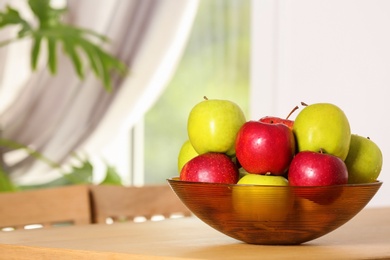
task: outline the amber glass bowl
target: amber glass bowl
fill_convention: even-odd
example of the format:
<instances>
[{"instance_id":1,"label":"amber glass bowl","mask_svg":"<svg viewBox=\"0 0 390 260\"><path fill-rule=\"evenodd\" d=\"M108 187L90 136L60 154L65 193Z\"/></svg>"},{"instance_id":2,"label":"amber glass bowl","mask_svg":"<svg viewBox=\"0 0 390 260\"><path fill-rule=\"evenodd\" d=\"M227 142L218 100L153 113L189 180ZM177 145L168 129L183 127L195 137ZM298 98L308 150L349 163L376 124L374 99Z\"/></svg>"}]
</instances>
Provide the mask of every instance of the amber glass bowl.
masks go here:
<instances>
[{"instance_id":1,"label":"amber glass bowl","mask_svg":"<svg viewBox=\"0 0 390 260\"><path fill-rule=\"evenodd\" d=\"M350 184L346 185L305 187L301 186L271 186L226 184L191 182L181 181L177 178L172 178L167 180L173 190L185 205L192 211L194 215L213 228L229 236L241 241L252 244L273 245L291 245L304 243L322 236L336 229L347 222L366 206L382 185L380 181L364 184Z\"/></svg>"}]
</instances>

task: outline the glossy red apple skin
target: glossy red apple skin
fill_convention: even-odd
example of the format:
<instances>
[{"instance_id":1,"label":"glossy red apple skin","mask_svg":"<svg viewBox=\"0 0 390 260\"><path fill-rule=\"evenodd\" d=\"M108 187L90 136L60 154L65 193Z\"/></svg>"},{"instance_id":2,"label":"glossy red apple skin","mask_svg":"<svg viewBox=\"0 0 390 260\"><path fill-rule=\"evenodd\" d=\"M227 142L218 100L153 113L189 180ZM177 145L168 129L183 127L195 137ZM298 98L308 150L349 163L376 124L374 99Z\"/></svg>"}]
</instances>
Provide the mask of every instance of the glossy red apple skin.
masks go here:
<instances>
[{"instance_id":1,"label":"glossy red apple skin","mask_svg":"<svg viewBox=\"0 0 390 260\"><path fill-rule=\"evenodd\" d=\"M277 123L283 124L287 126L292 130L293 129L294 121L292 120L280 118L278 117L266 116L261 118L260 117L259 121L264 123L275 124L279 124Z\"/></svg>"},{"instance_id":2,"label":"glossy red apple skin","mask_svg":"<svg viewBox=\"0 0 390 260\"><path fill-rule=\"evenodd\" d=\"M295 138L290 128L283 124L271 124L258 121L248 121L242 126L237 135L236 142L236 156L241 165L247 172L255 174L262 174L271 173L275 175L281 175L285 174L295 153Z\"/></svg>"},{"instance_id":3,"label":"glossy red apple skin","mask_svg":"<svg viewBox=\"0 0 390 260\"><path fill-rule=\"evenodd\" d=\"M290 165L288 175L288 179L291 186L321 186L311 189L302 189L296 190L298 196L308 199L316 203L324 205L328 205L334 202L342 193L343 188L339 185L347 184L348 180L348 170L343 160L333 155L309 151L303 151L296 154Z\"/></svg>"},{"instance_id":4,"label":"glossy red apple skin","mask_svg":"<svg viewBox=\"0 0 390 260\"><path fill-rule=\"evenodd\" d=\"M233 162L230 157L223 153L207 153L196 156L185 164L182 169L180 173L180 180L187 181L197 182L201 182L222 183L233 184L237 183L239 178L239 174L238 167Z\"/></svg>"},{"instance_id":5,"label":"glossy red apple skin","mask_svg":"<svg viewBox=\"0 0 390 260\"><path fill-rule=\"evenodd\" d=\"M303 151L296 154L290 165L288 176L289 181L291 185L300 186L324 186L346 184L348 181L348 171L344 161L337 157L332 155L318 152L307 151Z\"/></svg>"}]
</instances>

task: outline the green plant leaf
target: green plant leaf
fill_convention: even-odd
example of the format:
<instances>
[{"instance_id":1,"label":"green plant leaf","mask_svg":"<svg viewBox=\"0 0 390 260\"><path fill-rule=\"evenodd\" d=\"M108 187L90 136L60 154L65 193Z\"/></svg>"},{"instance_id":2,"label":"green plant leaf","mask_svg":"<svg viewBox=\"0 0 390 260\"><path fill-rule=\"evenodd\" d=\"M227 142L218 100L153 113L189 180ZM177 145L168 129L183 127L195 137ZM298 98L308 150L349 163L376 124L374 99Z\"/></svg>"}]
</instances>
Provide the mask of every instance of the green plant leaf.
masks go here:
<instances>
[{"instance_id":1,"label":"green plant leaf","mask_svg":"<svg viewBox=\"0 0 390 260\"><path fill-rule=\"evenodd\" d=\"M16 37L0 42L0 47L11 43L19 39L27 37L31 37L33 41L33 45L31 51L31 66L32 70L36 70L40 53L40 48L42 40L47 40L48 46L48 66L51 73L57 74L57 66L56 46L61 43L65 53L71 60L77 75L80 79L84 78L85 71L84 64L84 57L88 60L89 65L97 78L101 80L106 90L109 91L112 89L112 80L113 72L117 72L121 76L126 76L128 69L126 65L121 61L101 48L99 42L108 42L109 39L105 36L97 33L92 30L66 24L61 20L62 16L66 11L66 8L58 9L50 7L50 0L29 0L28 3L39 24L37 29L30 25L26 20L22 18L17 10L8 6L5 11L0 12L0 28L13 25L19 25L21 28Z\"/></svg>"},{"instance_id":2,"label":"green plant leaf","mask_svg":"<svg viewBox=\"0 0 390 260\"><path fill-rule=\"evenodd\" d=\"M99 184L104 185L109 185L107 184L114 185L122 185L122 181L121 178L114 167L110 166L107 166L106 174L105 179Z\"/></svg>"},{"instance_id":3,"label":"green plant leaf","mask_svg":"<svg viewBox=\"0 0 390 260\"><path fill-rule=\"evenodd\" d=\"M39 19L39 20L41 23L48 20L49 19L48 15L50 11L50 0L29 0L28 3L30 7L30 8L33 12Z\"/></svg>"},{"instance_id":4,"label":"green plant leaf","mask_svg":"<svg viewBox=\"0 0 390 260\"><path fill-rule=\"evenodd\" d=\"M9 25L13 24L13 25L26 23L25 22L25 20L21 18L21 17L18 11L9 6L7 6L5 12L0 12L0 27L8 26Z\"/></svg>"},{"instance_id":5,"label":"green plant leaf","mask_svg":"<svg viewBox=\"0 0 390 260\"><path fill-rule=\"evenodd\" d=\"M61 165L51 160L45 156L41 153L27 146L14 141L13 140L3 139L0 138L0 147L4 147L15 150L20 149L24 150L29 155L55 169L59 170L62 176L54 180L47 183L35 185L28 185L19 187L22 189L33 189L43 187L50 187L67 185L76 184L92 184L93 166L90 161L77 154L73 154L73 158L75 162L73 165L71 165L69 170L65 171ZM7 173L0 167L0 191L8 190L17 189L17 188L8 177ZM116 174L114 169L111 169L106 171L110 178L110 179L114 180Z\"/></svg>"},{"instance_id":6,"label":"green plant leaf","mask_svg":"<svg viewBox=\"0 0 390 260\"><path fill-rule=\"evenodd\" d=\"M22 149L26 152L31 156L47 164L53 168L59 168L62 166L57 163L53 161L39 152L25 145L12 140L0 138L0 148L1 146L13 149Z\"/></svg>"},{"instance_id":7,"label":"green plant leaf","mask_svg":"<svg viewBox=\"0 0 390 260\"><path fill-rule=\"evenodd\" d=\"M90 43L83 40L82 39L79 43L81 48L83 49L90 63L92 70L97 78L102 73L103 69L101 66L101 61L98 54L97 53L96 47L90 44Z\"/></svg>"},{"instance_id":8,"label":"green plant leaf","mask_svg":"<svg viewBox=\"0 0 390 260\"><path fill-rule=\"evenodd\" d=\"M77 52L76 47L77 47L74 43L75 41L69 38L64 38L63 40L64 48L66 52L69 56L71 59L78 76L81 78L85 77L84 76L82 64L81 60Z\"/></svg>"},{"instance_id":9,"label":"green plant leaf","mask_svg":"<svg viewBox=\"0 0 390 260\"><path fill-rule=\"evenodd\" d=\"M41 161L54 169L58 169L63 176L43 184L17 186L12 183L7 174L0 166L0 191L9 191L38 189L39 188L60 186L78 184L92 184L93 166L91 162L87 159L78 154L73 154L74 162L66 172L61 165L51 160L39 152L27 146L11 140L0 138L0 147L5 147L16 150L17 149L21 149L36 159ZM114 167L110 166L106 163L107 166L105 178L101 184L109 184L122 185L122 180Z\"/></svg>"},{"instance_id":10,"label":"green plant leaf","mask_svg":"<svg viewBox=\"0 0 390 260\"><path fill-rule=\"evenodd\" d=\"M31 66L33 70L36 70L38 62L38 60L40 49L42 37L39 35L35 35L33 41L34 39L33 45L31 51Z\"/></svg>"},{"instance_id":11,"label":"green plant leaf","mask_svg":"<svg viewBox=\"0 0 390 260\"><path fill-rule=\"evenodd\" d=\"M9 26L15 26L19 25L21 27L19 31L18 32L16 37L12 39L10 39L0 42L0 47L6 45L19 39L24 37L32 32L31 26L30 25L27 21L22 18L17 10L12 8L9 6L7 6L5 11L4 12L0 12L0 28L3 28Z\"/></svg>"},{"instance_id":12,"label":"green plant leaf","mask_svg":"<svg viewBox=\"0 0 390 260\"><path fill-rule=\"evenodd\" d=\"M103 79L104 84L106 87L106 89L110 89L112 88L110 80L110 76L109 72L110 70L108 60L106 59L104 54L99 55L102 62L101 63L103 69L101 75L102 81Z\"/></svg>"},{"instance_id":13,"label":"green plant leaf","mask_svg":"<svg viewBox=\"0 0 390 260\"><path fill-rule=\"evenodd\" d=\"M31 190L43 188L65 186L79 184L92 184L92 178L93 168L89 161L85 161L78 156L75 156L77 161L82 164L79 166L73 166L72 169L65 174L65 173L60 177L48 182L40 184L28 185L22 185L18 187L22 190Z\"/></svg>"},{"instance_id":14,"label":"green plant leaf","mask_svg":"<svg viewBox=\"0 0 390 260\"><path fill-rule=\"evenodd\" d=\"M88 184L92 183L93 170L93 166L89 160L87 159L82 158L81 156L77 154L73 154L73 158L74 158L77 164L72 166L71 170L66 173L64 173L63 177L67 179L69 181L74 184Z\"/></svg>"},{"instance_id":15,"label":"green plant leaf","mask_svg":"<svg viewBox=\"0 0 390 260\"><path fill-rule=\"evenodd\" d=\"M99 49L100 54L99 56L102 62L103 70L101 77L103 81L107 91L108 91L112 88L111 83L111 72L115 70L121 74L122 76L126 74L126 65L125 65L105 52L100 50Z\"/></svg>"},{"instance_id":16,"label":"green plant leaf","mask_svg":"<svg viewBox=\"0 0 390 260\"><path fill-rule=\"evenodd\" d=\"M0 167L0 192L11 192L18 191L18 189L12 182L7 174L3 169L4 168Z\"/></svg>"},{"instance_id":17,"label":"green plant leaf","mask_svg":"<svg viewBox=\"0 0 390 260\"><path fill-rule=\"evenodd\" d=\"M92 182L93 171L93 167L91 163L87 160L81 167L73 168L73 172L64 175L63 177L69 181L73 184L91 184Z\"/></svg>"},{"instance_id":18,"label":"green plant leaf","mask_svg":"<svg viewBox=\"0 0 390 260\"><path fill-rule=\"evenodd\" d=\"M40 23L41 28L53 26L54 25L60 23L60 18L62 14L66 11L66 8L59 9L53 8L52 8L50 4L50 0L29 0L28 3L32 11L36 16L38 19Z\"/></svg>"},{"instance_id":19,"label":"green plant leaf","mask_svg":"<svg viewBox=\"0 0 390 260\"><path fill-rule=\"evenodd\" d=\"M56 45L56 39L52 37L49 37L47 38L48 42L48 62L50 70L50 71L52 74L56 74L57 70Z\"/></svg>"},{"instance_id":20,"label":"green plant leaf","mask_svg":"<svg viewBox=\"0 0 390 260\"><path fill-rule=\"evenodd\" d=\"M17 187L21 190L31 190L45 188L58 187L63 186L74 185L74 183L68 180L66 177L62 176L60 177L48 182L40 184L26 185L21 185Z\"/></svg>"}]
</instances>

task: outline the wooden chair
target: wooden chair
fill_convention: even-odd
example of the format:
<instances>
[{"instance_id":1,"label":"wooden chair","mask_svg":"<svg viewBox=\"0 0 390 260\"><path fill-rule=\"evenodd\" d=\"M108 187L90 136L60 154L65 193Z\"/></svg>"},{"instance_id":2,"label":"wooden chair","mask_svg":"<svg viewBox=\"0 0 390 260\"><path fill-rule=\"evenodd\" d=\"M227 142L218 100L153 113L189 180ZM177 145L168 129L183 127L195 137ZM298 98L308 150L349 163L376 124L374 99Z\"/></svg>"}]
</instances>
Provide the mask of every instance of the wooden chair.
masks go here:
<instances>
[{"instance_id":1,"label":"wooden chair","mask_svg":"<svg viewBox=\"0 0 390 260\"><path fill-rule=\"evenodd\" d=\"M63 225L78 225L91 223L91 215L89 189L87 185L75 185L62 187L25 191L0 193L0 230L9 230L29 228L33 225L39 227L49 227Z\"/></svg>"},{"instance_id":2,"label":"wooden chair","mask_svg":"<svg viewBox=\"0 0 390 260\"><path fill-rule=\"evenodd\" d=\"M191 213L188 209L180 200L167 184L165 185L150 185L139 187L132 186L128 187L109 185L90 186L92 203L92 223L109 223L125 221L149 220L153 220L157 218L169 218L177 216L190 216Z\"/></svg>"}]
</instances>

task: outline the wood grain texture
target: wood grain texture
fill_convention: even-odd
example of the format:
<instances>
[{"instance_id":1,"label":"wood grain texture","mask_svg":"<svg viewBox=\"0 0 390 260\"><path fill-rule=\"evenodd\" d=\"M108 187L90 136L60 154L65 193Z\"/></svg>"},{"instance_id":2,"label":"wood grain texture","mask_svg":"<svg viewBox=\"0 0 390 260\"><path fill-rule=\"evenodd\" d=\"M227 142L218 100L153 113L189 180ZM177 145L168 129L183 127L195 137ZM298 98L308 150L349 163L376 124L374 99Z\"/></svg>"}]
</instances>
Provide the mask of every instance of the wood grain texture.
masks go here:
<instances>
[{"instance_id":1,"label":"wood grain texture","mask_svg":"<svg viewBox=\"0 0 390 260\"><path fill-rule=\"evenodd\" d=\"M106 219L110 218L114 221L132 221L137 217L145 217L145 219L150 220L153 216L160 215L166 218L168 218L175 214L186 216L190 216L192 214L189 210L180 200L172 190L168 184L162 185L149 185L140 187L132 186L128 187L109 185L98 185L90 187L92 203L92 207L93 223L106 223Z\"/></svg>"},{"instance_id":2,"label":"wood grain texture","mask_svg":"<svg viewBox=\"0 0 390 260\"><path fill-rule=\"evenodd\" d=\"M263 246L246 244L224 235L208 226L195 217L165 220L156 222L149 221L141 223L126 222L109 225L98 224L79 226L72 226L53 229L25 230L0 233L0 259L73 259L92 259L121 259L163 259L168 257L190 259L316 259L367 259L390 258L390 208L370 208L365 209L349 222L338 229L322 237L298 246Z\"/></svg>"},{"instance_id":3,"label":"wood grain texture","mask_svg":"<svg viewBox=\"0 0 390 260\"><path fill-rule=\"evenodd\" d=\"M49 227L58 224L70 224L74 225L91 224L91 218L90 202L89 193L89 189L87 185L74 185L70 186L26 191L0 193L0 229L7 227L18 229L23 229L25 225L40 224L44 227Z\"/></svg>"},{"instance_id":4,"label":"wood grain texture","mask_svg":"<svg viewBox=\"0 0 390 260\"><path fill-rule=\"evenodd\" d=\"M57 259L66 260L72 260L76 259L81 260L104 260L108 259L123 260L136 260L145 259L145 255L133 255L117 253L105 252L96 252L80 250L55 249L51 249L38 247L16 246L8 245L6 246L0 245L0 249L1 253L0 259L2 259L2 256L7 256L7 260L28 260L32 259L49 260ZM171 257L153 256L148 256L147 259L156 260L175 259Z\"/></svg>"}]
</instances>

